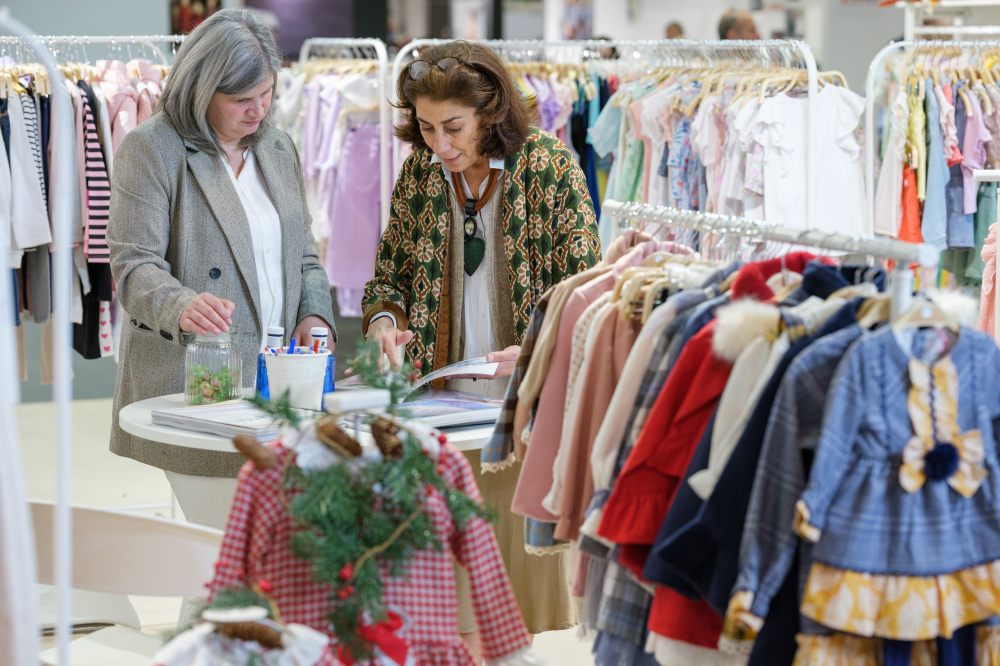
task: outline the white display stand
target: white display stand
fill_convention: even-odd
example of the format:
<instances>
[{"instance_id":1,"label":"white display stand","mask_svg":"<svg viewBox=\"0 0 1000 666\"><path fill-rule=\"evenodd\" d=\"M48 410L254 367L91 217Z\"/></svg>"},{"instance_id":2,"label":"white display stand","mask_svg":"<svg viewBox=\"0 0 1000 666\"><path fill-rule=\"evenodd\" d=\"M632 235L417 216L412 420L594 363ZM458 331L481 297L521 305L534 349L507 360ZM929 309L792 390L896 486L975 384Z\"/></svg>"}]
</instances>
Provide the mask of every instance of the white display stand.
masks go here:
<instances>
[{"instance_id":1,"label":"white display stand","mask_svg":"<svg viewBox=\"0 0 1000 666\"><path fill-rule=\"evenodd\" d=\"M237 456L230 439L166 426L153 425L151 414L153 410L180 407L184 406L184 394L179 393L147 399L130 404L119 411L119 426L129 434L166 445L219 452L230 452ZM494 426L477 426L468 428L452 429L445 431L450 445L459 450L478 450L483 447L494 431Z\"/></svg>"}]
</instances>

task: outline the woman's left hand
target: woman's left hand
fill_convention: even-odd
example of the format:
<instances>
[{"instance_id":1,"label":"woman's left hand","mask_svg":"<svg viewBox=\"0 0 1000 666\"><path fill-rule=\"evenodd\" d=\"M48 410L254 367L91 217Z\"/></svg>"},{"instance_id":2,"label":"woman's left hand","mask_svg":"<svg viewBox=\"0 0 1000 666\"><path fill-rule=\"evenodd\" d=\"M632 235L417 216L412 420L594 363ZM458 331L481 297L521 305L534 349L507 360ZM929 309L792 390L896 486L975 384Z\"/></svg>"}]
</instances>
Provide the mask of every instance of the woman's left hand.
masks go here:
<instances>
[{"instance_id":1,"label":"woman's left hand","mask_svg":"<svg viewBox=\"0 0 1000 666\"><path fill-rule=\"evenodd\" d=\"M292 334L299 346L312 346L312 340L309 330L313 327L323 327L327 329L328 333L327 347L332 354L335 350L335 342L333 332L326 321L320 317L315 315L310 315L303 318L296 326Z\"/></svg>"},{"instance_id":2,"label":"woman's left hand","mask_svg":"<svg viewBox=\"0 0 1000 666\"><path fill-rule=\"evenodd\" d=\"M486 357L488 363L497 362L499 366L495 375L497 377L506 377L512 374L521 350L520 346L512 345L501 351L489 352Z\"/></svg>"}]
</instances>

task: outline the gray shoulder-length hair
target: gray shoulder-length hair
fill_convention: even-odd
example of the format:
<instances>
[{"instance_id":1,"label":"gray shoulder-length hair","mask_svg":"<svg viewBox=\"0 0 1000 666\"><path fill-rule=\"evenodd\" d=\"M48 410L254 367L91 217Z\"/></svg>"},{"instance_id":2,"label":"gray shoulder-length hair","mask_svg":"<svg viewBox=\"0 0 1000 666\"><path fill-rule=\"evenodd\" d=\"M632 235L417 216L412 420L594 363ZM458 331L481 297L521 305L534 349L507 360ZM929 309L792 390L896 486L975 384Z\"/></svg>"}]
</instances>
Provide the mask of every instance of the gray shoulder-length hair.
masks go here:
<instances>
[{"instance_id":1,"label":"gray shoulder-length hair","mask_svg":"<svg viewBox=\"0 0 1000 666\"><path fill-rule=\"evenodd\" d=\"M217 154L220 150L216 136L207 119L208 108L214 93L237 94L253 88L268 78L275 80L281 65L280 53L271 30L251 11L243 9L225 9L217 12L201 23L184 41L177 54L159 102L159 110L165 114L182 137L203 151ZM254 146L269 125L270 111L255 133L243 138L242 145Z\"/></svg>"}]
</instances>

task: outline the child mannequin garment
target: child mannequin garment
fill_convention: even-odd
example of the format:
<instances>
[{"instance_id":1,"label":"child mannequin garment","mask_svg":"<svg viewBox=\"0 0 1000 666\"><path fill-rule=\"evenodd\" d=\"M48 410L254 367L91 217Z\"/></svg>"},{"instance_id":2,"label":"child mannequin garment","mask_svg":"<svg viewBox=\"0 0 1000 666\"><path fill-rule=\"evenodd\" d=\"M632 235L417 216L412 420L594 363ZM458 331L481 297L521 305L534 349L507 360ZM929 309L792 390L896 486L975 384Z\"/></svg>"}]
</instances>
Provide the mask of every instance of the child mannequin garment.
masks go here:
<instances>
[{"instance_id":1,"label":"child mannequin garment","mask_svg":"<svg viewBox=\"0 0 1000 666\"><path fill-rule=\"evenodd\" d=\"M996 573L1000 556L1000 540L993 525L1000 525L1000 515L993 500L1000 478L993 424L1000 413L999 391L993 387L1000 375L1000 349L986 335L964 328L948 337L936 329L891 329L876 332L856 343L846 356L833 383L812 474L796 508L796 533L816 545L801 612L828 627L858 635L907 640L951 637L960 627L982 621L1000 611L1000 587ZM841 589L863 594L865 590L850 585L861 576L874 595L847 615L843 606L854 594L824 603L825 590ZM914 613L897 613L893 609L916 608L907 602L929 585L938 591ZM940 463L944 449L951 453L953 465ZM839 467L850 457L859 462L849 470ZM843 512L846 502L855 507L849 520ZM870 531L878 523L877 536Z\"/></svg>"},{"instance_id":2,"label":"child mannequin garment","mask_svg":"<svg viewBox=\"0 0 1000 666\"><path fill-rule=\"evenodd\" d=\"M533 664L529 637L519 611L490 524L476 517L457 530L443 497L434 490L426 506L443 549L416 551L401 577L395 579L383 571L385 604L401 610L412 621L404 636L415 663L470 666L474 663L458 632L453 557L469 571L474 609L481 631L484 655L488 661L501 658L512 666ZM215 574L208 587L211 594L264 579L270 582L273 590L271 596L285 622L295 622L329 634L327 608L330 586L315 582L312 563L293 556L289 542L296 527L286 509L281 489L286 468L296 462L296 453L278 443L273 446L281 462L269 470L258 470L251 461L242 467ZM437 455L438 473L449 487L464 493L477 502L480 498L469 464L462 454L445 445Z\"/></svg>"}]
</instances>

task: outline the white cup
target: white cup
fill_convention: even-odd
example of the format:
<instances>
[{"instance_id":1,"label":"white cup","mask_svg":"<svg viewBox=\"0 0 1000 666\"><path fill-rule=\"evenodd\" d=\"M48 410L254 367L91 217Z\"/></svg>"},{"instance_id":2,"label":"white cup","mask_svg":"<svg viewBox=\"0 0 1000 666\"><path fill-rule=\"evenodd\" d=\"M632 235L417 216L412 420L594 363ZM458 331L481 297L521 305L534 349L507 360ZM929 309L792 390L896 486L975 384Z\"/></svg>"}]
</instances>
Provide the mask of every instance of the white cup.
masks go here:
<instances>
[{"instance_id":1,"label":"white cup","mask_svg":"<svg viewBox=\"0 0 1000 666\"><path fill-rule=\"evenodd\" d=\"M316 354L265 354L270 399L276 400L289 390L290 405L295 408L314 410L322 410L322 404L325 374L328 360L330 354L329 350L322 350Z\"/></svg>"}]
</instances>

